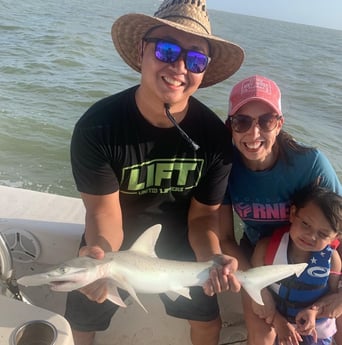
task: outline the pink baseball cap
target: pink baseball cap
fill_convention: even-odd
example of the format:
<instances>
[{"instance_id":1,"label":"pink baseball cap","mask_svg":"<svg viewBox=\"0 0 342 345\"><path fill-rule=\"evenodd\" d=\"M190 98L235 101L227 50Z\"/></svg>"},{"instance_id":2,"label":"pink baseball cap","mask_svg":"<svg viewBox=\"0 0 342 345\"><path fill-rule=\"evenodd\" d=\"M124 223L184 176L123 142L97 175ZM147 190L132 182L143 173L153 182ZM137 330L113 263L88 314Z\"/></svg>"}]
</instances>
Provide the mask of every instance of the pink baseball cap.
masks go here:
<instances>
[{"instance_id":1,"label":"pink baseball cap","mask_svg":"<svg viewBox=\"0 0 342 345\"><path fill-rule=\"evenodd\" d=\"M282 115L281 106L281 92L279 88L275 82L265 77L257 75L254 75L243 80L234 86L230 94L229 101L229 106L228 115L233 115L244 105L251 101L255 100L259 100L264 102L270 105L274 109L277 114Z\"/></svg>"}]
</instances>

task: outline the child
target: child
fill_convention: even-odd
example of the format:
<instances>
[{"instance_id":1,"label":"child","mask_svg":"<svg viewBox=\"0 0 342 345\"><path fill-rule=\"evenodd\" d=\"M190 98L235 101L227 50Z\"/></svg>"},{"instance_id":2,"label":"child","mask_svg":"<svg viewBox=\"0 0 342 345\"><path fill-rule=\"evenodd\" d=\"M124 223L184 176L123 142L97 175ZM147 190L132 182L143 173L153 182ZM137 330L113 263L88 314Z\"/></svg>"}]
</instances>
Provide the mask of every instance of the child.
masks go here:
<instances>
[{"instance_id":1,"label":"child","mask_svg":"<svg viewBox=\"0 0 342 345\"><path fill-rule=\"evenodd\" d=\"M276 309L274 315L272 323L279 345L296 344L315 344L326 345L331 344L333 335L336 331L335 319L316 319L317 310L309 309L311 305L322 296L330 292L337 292L341 269L341 258L335 249L338 245L342 232L342 197L328 189L317 186L311 186L302 190L295 195L290 211L290 226L276 230L271 237L265 238L258 242L252 258L253 267L268 264L282 264L287 263L291 264L307 262L308 266L299 277L293 276L271 285L269 289L274 299L270 299L264 290L262 295L268 298L264 310L273 310L267 303L274 303ZM299 311L301 316L296 318Z\"/></svg>"}]
</instances>

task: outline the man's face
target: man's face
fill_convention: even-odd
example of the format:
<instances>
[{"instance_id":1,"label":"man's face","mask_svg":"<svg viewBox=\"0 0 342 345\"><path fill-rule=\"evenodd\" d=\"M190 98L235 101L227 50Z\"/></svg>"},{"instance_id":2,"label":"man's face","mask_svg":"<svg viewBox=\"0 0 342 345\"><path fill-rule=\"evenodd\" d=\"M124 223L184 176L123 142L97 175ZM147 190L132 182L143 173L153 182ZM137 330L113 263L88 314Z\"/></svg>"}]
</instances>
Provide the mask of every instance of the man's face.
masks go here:
<instances>
[{"instance_id":1,"label":"man's face","mask_svg":"<svg viewBox=\"0 0 342 345\"><path fill-rule=\"evenodd\" d=\"M186 54L182 53L179 59L173 63L163 62L157 59L155 55L156 42L143 42L142 52L141 75L141 86L146 94L153 100L172 105L181 105L187 103L188 99L198 88L202 81L205 71L201 73L193 73L187 69L184 60ZM148 38L157 38L174 43L186 50L190 50L200 52L209 55L209 49L208 44L205 39L198 38L190 34L184 33L170 27L164 26L155 29L148 34Z\"/></svg>"}]
</instances>

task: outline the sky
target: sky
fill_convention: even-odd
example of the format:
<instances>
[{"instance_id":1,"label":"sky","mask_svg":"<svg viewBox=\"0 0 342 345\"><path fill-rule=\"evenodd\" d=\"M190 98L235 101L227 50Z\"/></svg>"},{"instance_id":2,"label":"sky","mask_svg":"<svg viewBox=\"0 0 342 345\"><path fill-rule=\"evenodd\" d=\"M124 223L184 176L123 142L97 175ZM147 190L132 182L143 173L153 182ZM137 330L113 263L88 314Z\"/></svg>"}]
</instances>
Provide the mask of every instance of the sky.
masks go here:
<instances>
[{"instance_id":1,"label":"sky","mask_svg":"<svg viewBox=\"0 0 342 345\"><path fill-rule=\"evenodd\" d=\"M267 18L303 24L305 24L342 30L342 0L207 0L207 7L218 10L222 10L228 12Z\"/></svg>"}]
</instances>

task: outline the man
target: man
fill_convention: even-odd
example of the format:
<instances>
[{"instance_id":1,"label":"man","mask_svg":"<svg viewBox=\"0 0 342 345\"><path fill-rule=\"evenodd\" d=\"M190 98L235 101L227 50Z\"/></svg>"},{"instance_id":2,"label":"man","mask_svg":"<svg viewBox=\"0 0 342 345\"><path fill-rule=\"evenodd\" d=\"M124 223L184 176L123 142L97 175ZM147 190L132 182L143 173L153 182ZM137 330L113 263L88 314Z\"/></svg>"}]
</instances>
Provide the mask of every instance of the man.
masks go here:
<instances>
[{"instance_id":1,"label":"man","mask_svg":"<svg viewBox=\"0 0 342 345\"><path fill-rule=\"evenodd\" d=\"M217 345L221 326L216 296L207 296L226 289L238 291L240 286L233 273L237 267L236 259L222 255L218 237L218 211L226 186L232 158L231 137L220 119L211 111L192 96L199 87L207 87L228 78L240 67L244 55L242 49L236 45L212 35L204 1L169 1L165 0L153 17L141 14L129 14L121 17L113 24L112 37L116 49L127 64L141 73L141 84L99 101L88 110L75 126L71 146L71 158L74 177L86 208L85 232L80 254L101 258L105 251L115 251L128 248L145 229L158 222L163 226L156 247L158 257L178 260L205 261L217 256L224 266L222 271L212 271L212 280L206 286L206 295L201 287L191 289L192 300L180 296L175 302L161 294L166 311L170 315L189 320L191 328L191 338L194 345ZM96 282L77 292L71 292L68 297L66 316L72 327L76 345L91 345L96 331L106 329L117 306L106 300L107 286L100 282Z\"/></svg>"}]
</instances>

